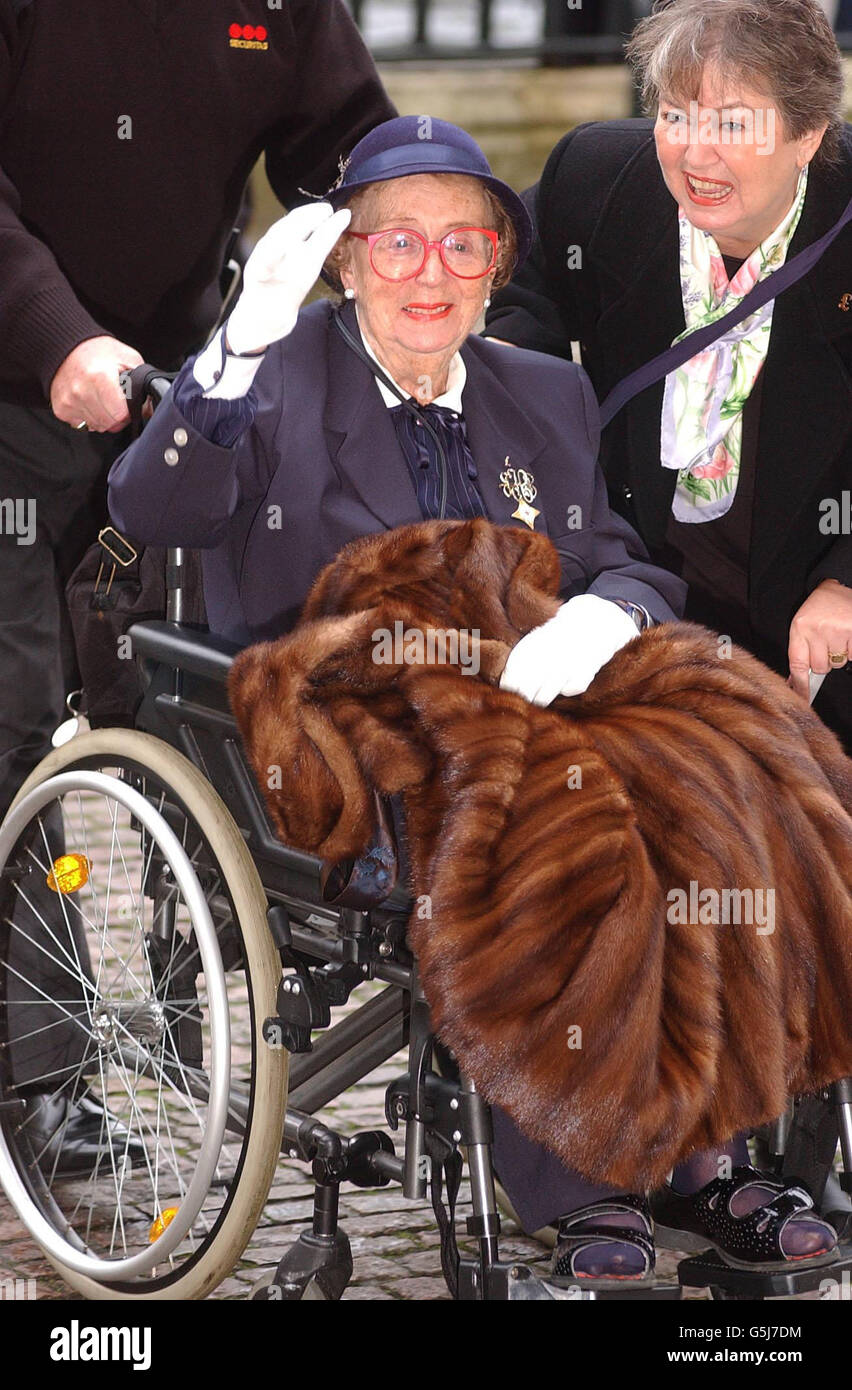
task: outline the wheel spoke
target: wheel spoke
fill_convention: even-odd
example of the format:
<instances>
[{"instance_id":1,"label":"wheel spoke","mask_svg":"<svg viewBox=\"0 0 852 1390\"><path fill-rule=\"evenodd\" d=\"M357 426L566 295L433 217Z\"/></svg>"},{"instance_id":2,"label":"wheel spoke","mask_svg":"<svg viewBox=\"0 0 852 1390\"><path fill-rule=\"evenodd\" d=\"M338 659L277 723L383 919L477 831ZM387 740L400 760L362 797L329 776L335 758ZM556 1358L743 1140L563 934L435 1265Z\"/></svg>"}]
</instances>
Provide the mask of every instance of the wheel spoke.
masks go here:
<instances>
[{"instance_id":1,"label":"wheel spoke","mask_svg":"<svg viewBox=\"0 0 852 1390\"><path fill-rule=\"evenodd\" d=\"M59 891L58 895L67 933L73 948L75 961L80 977L87 977L79 957L76 940L70 924L66 902L66 894ZM48 842L43 818L39 817L38 823L46 855L49 861L52 858Z\"/></svg>"},{"instance_id":2,"label":"wheel spoke","mask_svg":"<svg viewBox=\"0 0 852 1390\"><path fill-rule=\"evenodd\" d=\"M24 902L36 918L39 924L66 958L64 962L60 957L55 955L43 944L10 917L5 920L12 931L17 932L29 945L33 946L68 976L94 993L94 983L83 973L76 974L70 966L75 964L71 956L62 946L42 915L29 900L19 885L15 883L15 888L19 896L19 900ZM86 1002L81 998L80 1003Z\"/></svg>"},{"instance_id":3,"label":"wheel spoke","mask_svg":"<svg viewBox=\"0 0 852 1390\"><path fill-rule=\"evenodd\" d=\"M33 981L26 977L6 960L5 967L6 971L20 980L30 989L36 992L51 1005L57 1004L56 1000ZM94 1037L92 1032L83 1026L78 1015L72 1014L68 1009L58 1005L66 1020L73 1022L90 1038ZM13 923L6 919L7 923L14 928ZM72 1002L79 1003L84 1001L77 1000Z\"/></svg>"}]
</instances>

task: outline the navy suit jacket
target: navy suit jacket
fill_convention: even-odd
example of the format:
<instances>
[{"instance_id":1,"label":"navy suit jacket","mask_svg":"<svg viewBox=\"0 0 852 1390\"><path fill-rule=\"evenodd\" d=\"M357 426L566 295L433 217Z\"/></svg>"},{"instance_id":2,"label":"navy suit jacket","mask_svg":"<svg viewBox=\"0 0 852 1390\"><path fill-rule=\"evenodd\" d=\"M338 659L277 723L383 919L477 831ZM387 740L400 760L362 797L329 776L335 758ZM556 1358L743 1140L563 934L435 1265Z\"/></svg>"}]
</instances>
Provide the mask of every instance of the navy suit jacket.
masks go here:
<instances>
[{"instance_id":1,"label":"navy suit jacket","mask_svg":"<svg viewBox=\"0 0 852 1390\"><path fill-rule=\"evenodd\" d=\"M232 448L217 447L194 430L167 396L140 437L115 463L110 474L109 505L116 526L141 543L201 548L204 554L205 597L211 630L236 642L268 639L292 628L318 571L354 538L422 520L414 487L390 417L371 372L333 327L328 300L304 308L292 333L271 347L254 382L260 404L253 424ZM583 369L553 357L470 337L461 349L467 372L462 407L488 518L498 524L525 525L511 516L518 503L503 493L499 475L508 467L532 473L537 491L535 529L548 535L560 554L563 599L585 591L639 602L660 622L682 614L686 587L674 576L650 564L642 543L627 523L610 510L603 477L597 465L599 430L597 400ZM346 310L350 330L358 333L353 307Z\"/></svg>"}]
</instances>

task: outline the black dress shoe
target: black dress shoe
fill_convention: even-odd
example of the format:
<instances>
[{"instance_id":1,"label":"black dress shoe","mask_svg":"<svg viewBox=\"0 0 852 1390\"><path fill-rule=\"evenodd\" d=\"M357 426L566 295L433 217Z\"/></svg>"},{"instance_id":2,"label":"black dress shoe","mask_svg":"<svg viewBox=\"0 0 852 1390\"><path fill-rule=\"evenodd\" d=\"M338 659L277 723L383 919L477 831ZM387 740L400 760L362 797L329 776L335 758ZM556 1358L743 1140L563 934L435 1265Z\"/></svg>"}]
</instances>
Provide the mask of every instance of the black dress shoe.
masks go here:
<instances>
[{"instance_id":1,"label":"black dress shoe","mask_svg":"<svg viewBox=\"0 0 852 1390\"><path fill-rule=\"evenodd\" d=\"M29 1097L26 1103L26 1115L22 1129L42 1170L49 1175L65 1176L90 1174L98 1164L98 1172L105 1178L127 1158L132 1162L144 1162L144 1145L137 1139L128 1137L127 1128L88 1096L71 1102L65 1096L48 1093L37 1093ZM107 1129L111 1138L112 1158Z\"/></svg>"}]
</instances>

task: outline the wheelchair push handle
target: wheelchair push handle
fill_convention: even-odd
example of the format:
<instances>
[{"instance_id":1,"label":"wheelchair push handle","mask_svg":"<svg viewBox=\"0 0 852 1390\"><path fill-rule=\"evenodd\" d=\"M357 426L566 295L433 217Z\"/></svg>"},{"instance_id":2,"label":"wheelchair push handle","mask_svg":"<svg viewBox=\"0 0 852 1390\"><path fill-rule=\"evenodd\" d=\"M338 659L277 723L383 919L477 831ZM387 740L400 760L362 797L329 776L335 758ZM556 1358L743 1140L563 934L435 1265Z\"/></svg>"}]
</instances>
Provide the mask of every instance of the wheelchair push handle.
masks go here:
<instances>
[{"instance_id":1,"label":"wheelchair push handle","mask_svg":"<svg viewBox=\"0 0 852 1390\"><path fill-rule=\"evenodd\" d=\"M163 371L145 363L121 375L121 382L127 401L132 423L138 428L142 426L144 406L150 401L155 409L168 392L177 374Z\"/></svg>"},{"instance_id":2,"label":"wheelchair push handle","mask_svg":"<svg viewBox=\"0 0 852 1390\"><path fill-rule=\"evenodd\" d=\"M166 372L144 363L122 375L121 382L127 401L132 424L137 435L144 425L143 413L146 405L149 401L155 410L168 392L177 374ZM184 550L180 548L169 548L166 553L166 619L173 622L181 622L183 618L183 587L182 582L184 558Z\"/></svg>"}]
</instances>

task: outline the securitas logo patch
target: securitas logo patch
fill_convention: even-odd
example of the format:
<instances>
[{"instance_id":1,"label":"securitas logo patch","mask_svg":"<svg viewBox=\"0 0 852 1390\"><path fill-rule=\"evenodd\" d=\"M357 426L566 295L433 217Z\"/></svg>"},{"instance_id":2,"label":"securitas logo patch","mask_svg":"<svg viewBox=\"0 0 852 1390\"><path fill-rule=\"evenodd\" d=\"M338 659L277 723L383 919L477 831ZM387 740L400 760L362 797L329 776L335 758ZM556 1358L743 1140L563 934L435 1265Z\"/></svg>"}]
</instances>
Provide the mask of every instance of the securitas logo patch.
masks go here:
<instances>
[{"instance_id":1,"label":"securitas logo patch","mask_svg":"<svg viewBox=\"0 0 852 1390\"><path fill-rule=\"evenodd\" d=\"M243 49L267 50L269 46L268 41L268 32L265 26L243 25L234 23L229 26L229 44L230 48Z\"/></svg>"}]
</instances>

